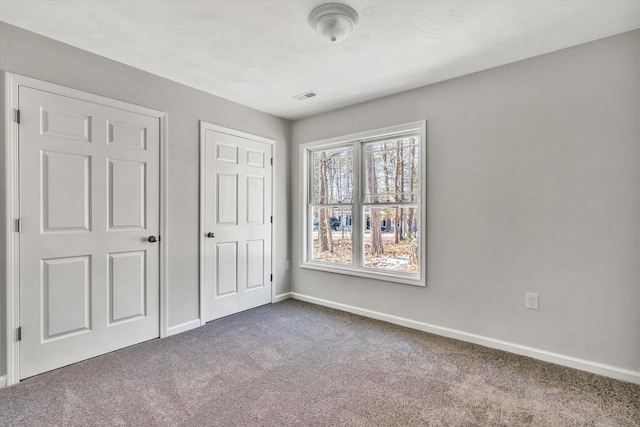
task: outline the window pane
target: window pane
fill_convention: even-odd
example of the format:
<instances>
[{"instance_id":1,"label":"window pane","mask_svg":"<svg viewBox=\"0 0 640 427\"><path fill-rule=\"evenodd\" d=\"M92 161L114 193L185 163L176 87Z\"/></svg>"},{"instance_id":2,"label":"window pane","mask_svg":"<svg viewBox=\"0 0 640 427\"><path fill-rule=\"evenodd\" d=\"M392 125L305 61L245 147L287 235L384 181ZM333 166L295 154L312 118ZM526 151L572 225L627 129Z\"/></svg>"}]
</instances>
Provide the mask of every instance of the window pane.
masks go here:
<instances>
[{"instance_id":1,"label":"window pane","mask_svg":"<svg viewBox=\"0 0 640 427\"><path fill-rule=\"evenodd\" d=\"M419 240L419 209L415 206L393 206L381 208L365 207L363 220L364 238L364 253L365 267L383 270L415 273L419 272Z\"/></svg>"},{"instance_id":2,"label":"window pane","mask_svg":"<svg viewBox=\"0 0 640 427\"><path fill-rule=\"evenodd\" d=\"M419 186L419 152L419 136L407 136L401 138L372 142L364 144L365 180L365 203L418 202Z\"/></svg>"},{"instance_id":3,"label":"window pane","mask_svg":"<svg viewBox=\"0 0 640 427\"><path fill-rule=\"evenodd\" d=\"M341 264L352 264L352 225L351 207L337 206L330 206L326 207L312 207L312 234L313 238L312 247L312 259L315 260Z\"/></svg>"},{"instance_id":4,"label":"window pane","mask_svg":"<svg viewBox=\"0 0 640 427\"><path fill-rule=\"evenodd\" d=\"M313 204L329 204L352 203L353 173L353 148L350 146L312 152L312 186L311 191Z\"/></svg>"}]
</instances>

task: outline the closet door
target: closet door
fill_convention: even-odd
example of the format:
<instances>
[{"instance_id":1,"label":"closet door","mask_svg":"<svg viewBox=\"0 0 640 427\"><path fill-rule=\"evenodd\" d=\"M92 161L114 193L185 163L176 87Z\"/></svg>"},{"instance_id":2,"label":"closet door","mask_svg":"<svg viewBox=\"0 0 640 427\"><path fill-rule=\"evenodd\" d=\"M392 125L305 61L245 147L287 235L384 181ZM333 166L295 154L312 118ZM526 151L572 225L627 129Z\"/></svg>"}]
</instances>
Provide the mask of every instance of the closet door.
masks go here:
<instances>
[{"instance_id":1,"label":"closet door","mask_svg":"<svg viewBox=\"0 0 640 427\"><path fill-rule=\"evenodd\" d=\"M204 164L203 214L204 218L204 274L205 320L209 321L271 302L271 252L272 242L271 211L272 187L271 144L258 141L213 129L203 122L201 130Z\"/></svg>"},{"instance_id":2,"label":"closet door","mask_svg":"<svg viewBox=\"0 0 640 427\"><path fill-rule=\"evenodd\" d=\"M19 128L20 209L22 227L20 235L20 322L22 337L20 344L20 377L25 378L159 336L159 154L160 123L157 118L26 87L19 87L21 121Z\"/></svg>"}]
</instances>

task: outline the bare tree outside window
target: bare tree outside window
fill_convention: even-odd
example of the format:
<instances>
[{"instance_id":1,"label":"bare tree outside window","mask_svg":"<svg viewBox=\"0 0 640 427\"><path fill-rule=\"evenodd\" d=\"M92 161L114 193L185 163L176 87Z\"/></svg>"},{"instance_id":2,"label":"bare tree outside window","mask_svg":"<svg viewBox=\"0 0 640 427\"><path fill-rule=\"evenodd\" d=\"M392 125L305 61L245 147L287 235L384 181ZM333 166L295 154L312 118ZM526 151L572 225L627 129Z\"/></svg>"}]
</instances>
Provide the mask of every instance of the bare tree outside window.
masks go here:
<instances>
[{"instance_id":1,"label":"bare tree outside window","mask_svg":"<svg viewBox=\"0 0 640 427\"><path fill-rule=\"evenodd\" d=\"M370 235L368 250L368 254L372 257L379 257L384 254L384 250L382 240L380 214L379 209L370 209L368 212L369 214L367 218ZM373 195L372 202L377 203L378 199L377 195L378 191L378 174L375 169L373 145L369 144L365 148L366 154L367 186L369 193Z\"/></svg>"}]
</instances>

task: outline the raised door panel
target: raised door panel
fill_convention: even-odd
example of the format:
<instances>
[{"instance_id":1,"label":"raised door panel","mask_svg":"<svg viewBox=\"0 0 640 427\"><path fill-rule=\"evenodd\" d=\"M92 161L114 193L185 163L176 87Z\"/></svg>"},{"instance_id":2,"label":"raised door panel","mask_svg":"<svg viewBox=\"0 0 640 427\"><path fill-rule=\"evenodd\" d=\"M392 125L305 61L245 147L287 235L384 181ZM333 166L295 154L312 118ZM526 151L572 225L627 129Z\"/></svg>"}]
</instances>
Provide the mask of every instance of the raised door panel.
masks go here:
<instances>
[{"instance_id":1,"label":"raised door panel","mask_svg":"<svg viewBox=\"0 0 640 427\"><path fill-rule=\"evenodd\" d=\"M109 254L108 284L109 288L109 324L132 320L146 316L146 290L147 284L145 275L146 269L146 251L135 251L133 252L113 253Z\"/></svg>"},{"instance_id":2,"label":"raised door panel","mask_svg":"<svg viewBox=\"0 0 640 427\"><path fill-rule=\"evenodd\" d=\"M67 336L90 331L91 327L91 256L82 256L42 260L42 268L41 273L42 281L42 313L41 318L43 323L42 338L44 342L54 339L60 339Z\"/></svg>"},{"instance_id":3,"label":"raised door panel","mask_svg":"<svg viewBox=\"0 0 640 427\"><path fill-rule=\"evenodd\" d=\"M246 242L246 257L247 263L246 267L247 271L247 290L262 287L264 286L264 279L265 275L264 264L265 255L264 250L264 240L251 240Z\"/></svg>"},{"instance_id":4,"label":"raised door panel","mask_svg":"<svg viewBox=\"0 0 640 427\"><path fill-rule=\"evenodd\" d=\"M246 151L246 165L251 167L264 168L265 166L265 153L264 151L247 148Z\"/></svg>"},{"instance_id":5,"label":"raised door panel","mask_svg":"<svg viewBox=\"0 0 640 427\"><path fill-rule=\"evenodd\" d=\"M238 164L238 147L235 145L218 142L216 144L216 160L219 161L234 164Z\"/></svg>"},{"instance_id":6,"label":"raised door panel","mask_svg":"<svg viewBox=\"0 0 640 427\"><path fill-rule=\"evenodd\" d=\"M146 203L147 199L146 192L147 185L146 180L146 164L142 162L113 159L109 159L107 172L108 192L108 226L110 230L119 229L130 230L146 228Z\"/></svg>"},{"instance_id":7,"label":"raised door panel","mask_svg":"<svg viewBox=\"0 0 640 427\"><path fill-rule=\"evenodd\" d=\"M246 176L246 192L247 196L246 209L246 220L247 224L263 224L265 216L264 207L265 209L265 203L264 196L265 198L264 178L260 176Z\"/></svg>"},{"instance_id":8,"label":"raised door panel","mask_svg":"<svg viewBox=\"0 0 640 427\"><path fill-rule=\"evenodd\" d=\"M40 107L40 135L85 142L91 142L92 138L91 131L91 116L62 110L58 110Z\"/></svg>"},{"instance_id":9,"label":"raised door panel","mask_svg":"<svg viewBox=\"0 0 640 427\"><path fill-rule=\"evenodd\" d=\"M142 126L129 123L122 123L111 120L107 120L107 144L116 147L120 147L137 150L146 150L147 146L147 129Z\"/></svg>"},{"instance_id":10,"label":"raised door panel","mask_svg":"<svg viewBox=\"0 0 640 427\"><path fill-rule=\"evenodd\" d=\"M217 276L216 297L220 297L235 294L238 292L238 277L237 273L238 259L237 242L226 242L216 244L216 266Z\"/></svg>"},{"instance_id":11,"label":"raised door panel","mask_svg":"<svg viewBox=\"0 0 640 427\"><path fill-rule=\"evenodd\" d=\"M42 206L41 211L41 228L43 233L58 232L85 232L91 230L91 157L84 155L44 151L41 154L41 193Z\"/></svg>"},{"instance_id":12,"label":"raised door panel","mask_svg":"<svg viewBox=\"0 0 640 427\"><path fill-rule=\"evenodd\" d=\"M217 198L216 202L217 212L217 224L222 225L237 225L238 221L238 217L237 213L238 209L238 176L234 173L217 173Z\"/></svg>"}]
</instances>

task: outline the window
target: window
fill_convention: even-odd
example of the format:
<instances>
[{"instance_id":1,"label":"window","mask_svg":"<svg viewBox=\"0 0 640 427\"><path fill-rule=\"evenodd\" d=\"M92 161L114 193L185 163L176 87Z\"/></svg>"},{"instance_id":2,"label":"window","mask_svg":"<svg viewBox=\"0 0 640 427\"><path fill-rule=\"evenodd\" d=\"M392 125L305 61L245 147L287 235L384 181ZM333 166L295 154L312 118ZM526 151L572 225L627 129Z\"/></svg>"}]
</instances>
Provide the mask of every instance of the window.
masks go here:
<instances>
[{"instance_id":1,"label":"window","mask_svg":"<svg viewBox=\"0 0 640 427\"><path fill-rule=\"evenodd\" d=\"M423 231L425 222L425 122L417 122L338 138L308 143L301 146L304 215L302 239L303 257L302 267L424 286L425 270L425 236Z\"/></svg>"}]
</instances>

